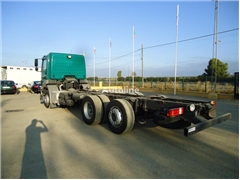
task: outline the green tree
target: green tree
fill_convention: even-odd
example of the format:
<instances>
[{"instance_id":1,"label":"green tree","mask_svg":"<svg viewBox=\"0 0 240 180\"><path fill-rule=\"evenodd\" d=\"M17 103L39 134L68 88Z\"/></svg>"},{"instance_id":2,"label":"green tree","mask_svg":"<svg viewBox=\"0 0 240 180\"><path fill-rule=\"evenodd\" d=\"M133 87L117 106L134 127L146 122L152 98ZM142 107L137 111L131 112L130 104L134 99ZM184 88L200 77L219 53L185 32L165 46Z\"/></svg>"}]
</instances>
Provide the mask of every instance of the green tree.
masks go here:
<instances>
[{"instance_id":1,"label":"green tree","mask_svg":"<svg viewBox=\"0 0 240 180\"><path fill-rule=\"evenodd\" d=\"M125 79L125 81L132 81L132 76L127 76Z\"/></svg>"},{"instance_id":2,"label":"green tree","mask_svg":"<svg viewBox=\"0 0 240 180\"><path fill-rule=\"evenodd\" d=\"M137 82L142 81L142 77L138 76L137 76L133 79Z\"/></svg>"},{"instance_id":3,"label":"green tree","mask_svg":"<svg viewBox=\"0 0 240 180\"><path fill-rule=\"evenodd\" d=\"M94 80L94 77L88 77L87 80L92 81ZM98 81L98 77L96 75L95 77L95 81Z\"/></svg>"},{"instance_id":4,"label":"green tree","mask_svg":"<svg viewBox=\"0 0 240 180\"><path fill-rule=\"evenodd\" d=\"M215 76L216 70L216 63L217 63L217 77L229 77L230 74L228 72L228 64L226 63L224 63L218 59L217 60L216 62L216 59L216 58L213 58L209 60L207 68L205 69L205 73L202 75L209 76L213 76L211 75Z\"/></svg>"},{"instance_id":5,"label":"green tree","mask_svg":"<svg viewBox=\"0 0 240 180\"><path fill-rule=\"evenodd\" d=\"M117 76L118 77L122 77L122 71L118 71Z\"/></svg>"},{"instance_id":6,"label":"green tree","mask_svg":"<svg viewBox=\"0 0 240 180\"><path fill-rule=\"evenodd\" d=\"M120 81L124 81L124 77L118 77L117 80Z\"/></svg>"}]
</instances>

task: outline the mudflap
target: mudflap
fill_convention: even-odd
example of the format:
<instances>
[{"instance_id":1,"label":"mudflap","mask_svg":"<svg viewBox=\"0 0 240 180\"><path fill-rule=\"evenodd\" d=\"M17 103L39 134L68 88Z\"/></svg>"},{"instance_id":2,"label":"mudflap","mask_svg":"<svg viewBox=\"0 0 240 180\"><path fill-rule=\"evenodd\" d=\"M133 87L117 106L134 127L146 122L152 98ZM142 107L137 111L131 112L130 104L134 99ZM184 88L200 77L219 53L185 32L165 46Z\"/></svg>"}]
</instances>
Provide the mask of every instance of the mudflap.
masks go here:
<instances>
[{"instance_id":1,"label":"mudflap","mask_svg":"<svg viewBox=\"0 0 240 180\"><path fill-rule=\"evenodd\" d=\"M207 128L215 125L227 120L231 119L232 115L231 113L228 113L224 114L220 116L213 119L208 120L204 121L198 123L184 128L184 134L185 136L189 136L203 130Z\"/></svg>"},{"instance_id":2,"label":"mudflap","mask_svg":"<svg viewBox=\"0 0 240 180\"><path fill-rule=\"evenodd\" d=\"M53 96L54 96L53 92L55 91L59 91L58 87L55 85L47 85L49 93L50 103L50 108L56 108L57 106L55 101L54 103L55 99Z\"/></svg>"}]
</instances>

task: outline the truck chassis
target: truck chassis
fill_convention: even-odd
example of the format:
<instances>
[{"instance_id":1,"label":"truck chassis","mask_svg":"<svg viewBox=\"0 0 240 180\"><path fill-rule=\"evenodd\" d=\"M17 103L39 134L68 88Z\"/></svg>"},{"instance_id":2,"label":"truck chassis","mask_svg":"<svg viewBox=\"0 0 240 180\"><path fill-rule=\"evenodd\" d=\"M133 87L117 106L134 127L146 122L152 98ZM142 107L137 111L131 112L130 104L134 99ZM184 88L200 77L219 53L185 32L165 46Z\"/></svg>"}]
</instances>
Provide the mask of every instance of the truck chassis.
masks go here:
<instances>
[{"instance_id":1,"label":"truck chassis","mask_svg":"<svg viewBox=\"0 0 240 180\"><path fill-rule=\"evenodd\" d=\"M100 91L92 90L86 79L86 71L85 58L83 55L60 53L54 53L52 52L42 58L41 75L42 86L41 89L41 98L46 108L54 108L64 106L74 106L76 103L81 105L80 109L82 117L85 123L89 125L93 125L106 122L113 133L122 134L131 131L136 121L143 123L152 118L156 124L169 128L177 127L175 128L184 128L184 135L187 136L191 135L221 122L231 119L231 112L217 117L216 110L216 101L201 101L181 99L171 98L161 95L157 95L145 96L141 93L137 92L129 92L125 93L111 92L104 90ZM38 59L34 60L35 70L38 71Z\"/></svg>"},{"instance_id":2,"label":"truck chassis","mask_svg":"<svg viewBox=\"0 0 240 180\"><path fill-rule=\"evenodd\" d=\"M106 122L113 133L122 134L131 131L136 121L145 122L151 119L157 124L164 127L174 127L177 123L177 128L184 128L184 135L187 136L194 134L207 128L232 118L231 117L231 112L217 117L216 112L216 101L201 101L172 98L162 95L157 95L145 96L141 93L111 93L105 90L91 90L89 85L86 80L83 81L72 78L66 78L63 83L55 80L45 81L42 87L41 98L46 108L54 108L64 106L73 106L77 103L82 105L80 110L84 121L87 125L94 125Z\"/></svg>"}]
</instances>

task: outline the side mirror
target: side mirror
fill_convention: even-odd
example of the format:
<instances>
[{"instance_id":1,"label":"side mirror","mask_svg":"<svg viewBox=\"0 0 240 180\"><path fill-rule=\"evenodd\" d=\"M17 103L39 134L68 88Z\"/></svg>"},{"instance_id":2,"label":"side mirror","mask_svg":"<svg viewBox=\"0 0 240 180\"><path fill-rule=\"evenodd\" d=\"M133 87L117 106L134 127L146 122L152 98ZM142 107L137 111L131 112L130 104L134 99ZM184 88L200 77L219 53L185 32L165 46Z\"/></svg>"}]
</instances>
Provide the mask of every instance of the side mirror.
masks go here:
<instances>
[{"instance_id":1,"label":"side mirror","mask_svg":"<svg viewBox=\"0 0 240 180\"><path fill-rule=\"evenodd\" d=\"M36 68L38 65L38 59L37 60L36 58L34 63Z\"/></svg>"},{"instance_id":2,"label":"side mirror","mask_svg":"<svg viewBox=\"0 0 240 180\"><path fill-rule=\"evenodd\" d=\"M38 67L35 67L35 71L38 71Z\"/></svg>"}]
</instances>

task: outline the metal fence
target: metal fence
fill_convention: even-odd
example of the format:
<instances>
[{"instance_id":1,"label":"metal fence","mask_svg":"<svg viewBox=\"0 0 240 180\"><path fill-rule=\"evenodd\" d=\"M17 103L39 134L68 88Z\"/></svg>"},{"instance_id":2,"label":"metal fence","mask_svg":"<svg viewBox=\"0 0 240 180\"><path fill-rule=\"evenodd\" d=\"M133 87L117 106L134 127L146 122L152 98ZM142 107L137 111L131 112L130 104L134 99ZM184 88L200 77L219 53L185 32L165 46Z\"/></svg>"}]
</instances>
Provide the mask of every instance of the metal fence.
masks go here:
<instances>
[{"instance_id":1,"label":"metal fence","mask_svg":"<svg viewBox=\"0 0 240 180\"><path fill-rule=\"evenodd\" d=\"M234 89L235 83L233 82L220 82L216 83L216 90L214 89L214 85L212 82L207 79L204 81L199 81L193 82L189 81L185 81L183 79L176 81L176 90L179 91L187 91L204 92L208 93L209 92L213 92L229 94L234 94ZM155 81L144 81L144 85L140 80L134 82L134 88L153 88L161 90L174 90L174 81L167 79L169 80ZM115 79L112 78L110 82L110 86L124 86L130 88L132 88L132 82L130 81L118 81L116 77ZM109 80L103 79L101 80L97 80L95 81L95 85L98 86L100 81L101 83L102 81L102 86L109 86ZM92 86L94 85L94 81L92 80L88 80L89 84Z\"/></svg>"}]
</instances>

